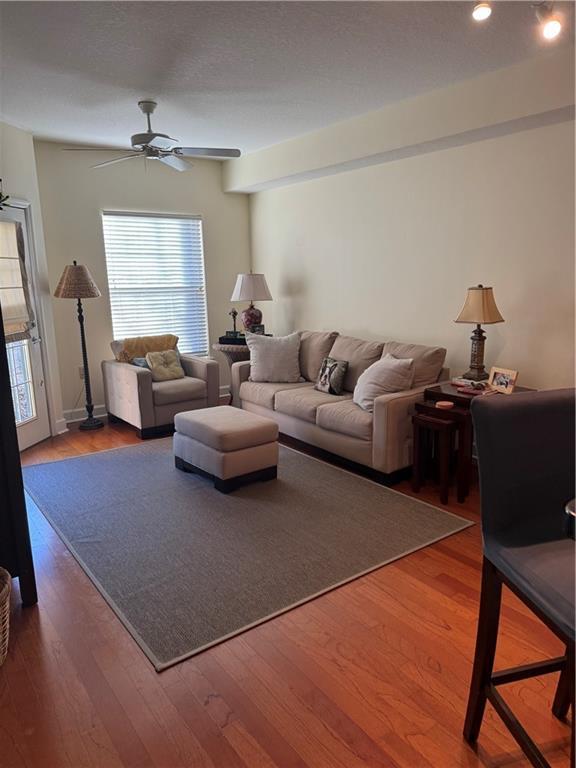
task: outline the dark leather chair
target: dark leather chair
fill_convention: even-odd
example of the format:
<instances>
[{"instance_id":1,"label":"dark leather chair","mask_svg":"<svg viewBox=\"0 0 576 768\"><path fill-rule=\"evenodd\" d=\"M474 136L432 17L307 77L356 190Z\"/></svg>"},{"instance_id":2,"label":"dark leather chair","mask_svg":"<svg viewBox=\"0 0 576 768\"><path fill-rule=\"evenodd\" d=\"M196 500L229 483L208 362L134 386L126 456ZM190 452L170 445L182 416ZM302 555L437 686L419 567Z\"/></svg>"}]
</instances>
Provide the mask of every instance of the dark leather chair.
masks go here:
<instances>
[{"instance_id":1,"label":"dark leather chair","mask_svg":"<svg viewBox=\"0 0 576 768\"><path fill-rule=\"evenodd\" d=\"M498 691L499 685L551 672L561 672L553 708L554 714L563 720L572 706L571 763L574 767L574 665L575 613L574 586L575 552L573 539L569 537L565 504L575 496L575 390L557 390L475 398L472 407L480 479L482 526L484 549L480 611L474 666L464 731L464 738L473 745L477 740L487 700L491 703L532 764L540 768L549 768L549 763L516 718ZM493 673L503 584L513 591L566 645L566 654L562 657Z\"/></svg>"}]
</instances>

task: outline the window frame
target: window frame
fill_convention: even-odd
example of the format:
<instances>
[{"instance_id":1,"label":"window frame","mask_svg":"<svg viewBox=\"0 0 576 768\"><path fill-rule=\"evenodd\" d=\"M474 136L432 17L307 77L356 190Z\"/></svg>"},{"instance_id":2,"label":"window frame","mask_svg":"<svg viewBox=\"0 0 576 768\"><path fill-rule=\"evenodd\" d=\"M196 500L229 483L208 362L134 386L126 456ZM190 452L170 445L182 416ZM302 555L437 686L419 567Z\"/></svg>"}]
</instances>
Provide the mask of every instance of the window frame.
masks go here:
<instances>
[{"instance_id":1,"label":"window frame","mask_svg":"<svg viewBox=\"0 0 576 768\"><path fill-rule=\"evenodd\" d=\"M208 314L206 268L206 261L204 243L204 218L199 214L147 211L133 211L122 209L112 209L108 208L100 210L101 220L101 228L109 303L110 307L110 315L113 336L115 337L110 282L108 271L108 257L106 251L105 225L104 218L108 216L155 219L170 219L198 221L201 247L201 265L203 289L203 302L206 332L205 344L206 348L205 352L182 352L182 354L189 354L199 357L210 357L210 334Z\"/></svg>"}]
</instances>

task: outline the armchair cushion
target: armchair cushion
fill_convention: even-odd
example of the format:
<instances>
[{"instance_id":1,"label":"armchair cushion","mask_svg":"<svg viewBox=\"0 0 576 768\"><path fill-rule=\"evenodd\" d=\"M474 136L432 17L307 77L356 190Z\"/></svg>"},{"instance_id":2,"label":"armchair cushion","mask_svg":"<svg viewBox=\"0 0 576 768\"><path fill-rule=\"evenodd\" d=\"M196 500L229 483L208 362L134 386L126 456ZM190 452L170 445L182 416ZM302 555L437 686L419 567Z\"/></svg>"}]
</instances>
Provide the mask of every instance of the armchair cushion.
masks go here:
<instances>
[{"instance_id":1,"label":"armchair cushion","mask_svg":"<svg viewBox=\"0 0 576 768\"><path fill-rule=\"evenodd\" d=\"M206 382L196 378L186 376L179 379L152 382L153 403L158 406L206 398Z\"/></svg>"}]
</instances>

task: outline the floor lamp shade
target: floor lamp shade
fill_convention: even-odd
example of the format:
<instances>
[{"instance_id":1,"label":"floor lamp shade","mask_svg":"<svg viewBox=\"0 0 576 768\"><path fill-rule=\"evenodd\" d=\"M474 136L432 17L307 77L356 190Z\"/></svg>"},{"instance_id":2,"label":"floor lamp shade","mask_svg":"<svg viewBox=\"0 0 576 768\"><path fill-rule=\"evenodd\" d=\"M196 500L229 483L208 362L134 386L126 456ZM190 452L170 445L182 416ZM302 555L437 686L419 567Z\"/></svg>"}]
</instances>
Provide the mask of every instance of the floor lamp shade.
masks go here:
<instances>
[{"instance_id":1,"label":"floor lamp shade","mask_svg":"<svg viewBox=\"0 0 576 768\"><path fill-rule=\"evenodd\" d=\"M97 429L105 426L101 420L93 417L94 406L92 402L91 387L84 327L84 317L82 303L82 299L93 298L99 298L101 294L87 267L77 264L75 260L72 265L66 265L53 295L58 298L77 299L77 311L80 328L81 344L84 374L84 380L86 395L86 405L87 417L78 427L83 430Z\"/></svg>"},{"instance_id":2,"label":"floor lamp shade","mask_svg":"<svg viewBox=\"0 0 576 768\"><path fill-rule=\"evenodd\" d=\"M464 374L464 378L476 381L486 380L489 374L485 371L484 362L484 348L486 336L480 325L484 324L492 324L505 322L496 304L492 288L479 285L468 289L465 302L455 322L462 323L468 323L476 325L471 337L471 352L470 369Z\"/></svg>"},{"instance_id":3,"label":"floor lamp shade","mask_svg":"<svg viewBox=\"0 0 576 768\"><path fill-rule=\"evenodd\" d=\"M66 265L53 295L58 298L83 299L90 298L99 298L101 294L87 267L74 262L72 265Z\"/></svg>"},{"instance_id":4,"label":"floor lamp shade","mask_svg":"<svg viewBox=\"0 0 576 768\"><path fill-rule=\"evenodd\" d=\"M264 274L258 273L240 273L237 277L235 286L230 299L233 302L248 301L250 306L241 313L243 323L246 330L251 330L254 326L262 324L262 312L254 306L254 301L271 301L272 297L266 282Z\"/></svg>"}]
</instances>

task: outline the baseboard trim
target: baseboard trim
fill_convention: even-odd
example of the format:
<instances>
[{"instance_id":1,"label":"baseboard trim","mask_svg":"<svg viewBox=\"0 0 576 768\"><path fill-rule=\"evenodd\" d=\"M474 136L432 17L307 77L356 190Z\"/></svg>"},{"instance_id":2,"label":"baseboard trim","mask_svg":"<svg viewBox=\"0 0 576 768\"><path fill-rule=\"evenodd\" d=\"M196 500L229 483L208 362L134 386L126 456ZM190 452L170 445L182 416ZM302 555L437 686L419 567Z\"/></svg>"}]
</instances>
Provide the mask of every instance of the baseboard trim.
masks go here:
<instances>
[{"instance_id":1,"label":"baseboard trim","mask_svg":"<svg viewBox=\"0 0 576 768\"><path fill-rule=\"evenodd\" d=\"M86 418L86 412L85 408L76 408L78 409L64 410L63 414L65 423L67 424L82 421ZM107 415L106 408L104 404L94 406L94 417L100 418Z\"/></svg>"},{"instance_id":2,"label":"baseboard trim","mask_svg":"<svg viewBox=\"0 0 576 768\"><path fill-rule=\"evenodd\" d=\"M57 419L54 424L53 434L54 436L63 434L67 432L68 430L67 426L67 422L65 418Z\"/></svg>"}]
</instances>

